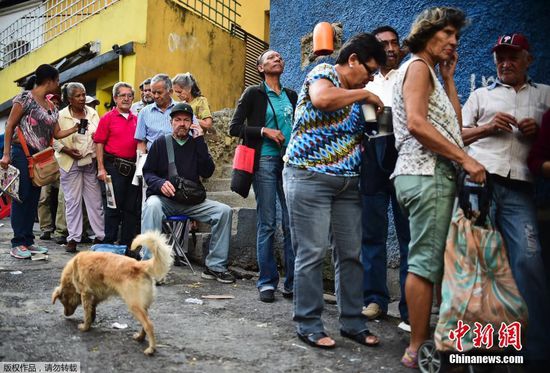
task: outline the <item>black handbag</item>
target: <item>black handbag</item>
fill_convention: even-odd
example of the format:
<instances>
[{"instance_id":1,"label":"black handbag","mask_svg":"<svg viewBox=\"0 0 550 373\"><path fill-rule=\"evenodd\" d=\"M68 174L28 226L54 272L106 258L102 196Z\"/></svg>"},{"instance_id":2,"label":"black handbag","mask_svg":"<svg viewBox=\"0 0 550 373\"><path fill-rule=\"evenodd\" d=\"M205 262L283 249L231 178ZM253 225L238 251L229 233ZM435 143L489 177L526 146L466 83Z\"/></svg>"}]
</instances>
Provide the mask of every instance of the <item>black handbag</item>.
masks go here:
<instances>
[{"instance_id":1,"label":"black handbag","mask_svg":"<svg viewBox=\"0 0 550 373\"><path fill-rule=\"evenodd\" d=\"M176 190L175 196L171 198L179 203L187 205L194 205L202 203L206 198L206 191L202 183L198 183L178 176L175 162L174 151L172 141L172 135L167 135L165 136L168 159L169 180L173 185Z\"/></svg>"}]
</instances>

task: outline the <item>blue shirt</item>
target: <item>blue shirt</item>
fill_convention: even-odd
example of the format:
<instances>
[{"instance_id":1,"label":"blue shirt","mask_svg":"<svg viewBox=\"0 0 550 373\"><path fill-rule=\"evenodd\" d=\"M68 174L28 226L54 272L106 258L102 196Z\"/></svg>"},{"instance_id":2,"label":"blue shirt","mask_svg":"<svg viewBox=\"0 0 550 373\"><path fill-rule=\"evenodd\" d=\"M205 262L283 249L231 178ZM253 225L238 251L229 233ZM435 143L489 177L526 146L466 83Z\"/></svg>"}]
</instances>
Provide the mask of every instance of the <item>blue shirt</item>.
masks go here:
<instances>
[{"instance_id":1,"label":"blue shirt","mask_svg":"<svg viewBox=\"0 0 550 373\"><path fill-rule=\"evenodd\" d=\"M163 113L159 108L156 102L145 106L139 113L137 126L134 138L140 141L147 140L147 149L149 150L154 140L155 140L159 137L172 133L172 128L170 120L171 119L170 114L172 109L176 102L173 98L167 109Z\"/></svg>"},{"instance_id":2,"label":"blue shirt","mask_svg":"<svg viewBox=\"0 0 550 373\"><path fill-rule=\"evenodd\" d=\"M285 91L281 89L281 94L279 95L263 82L268 99L265 118L266 118L266 123L265 127L272 129L277 129L281 131L285 137L284 148L288 145L292 127L293 107ZM261 156L279 156L281 148L272 140L264 137L261 152ZM273 106L272 107L269 103L270 101Z\"/></svg>"}]
</instances>

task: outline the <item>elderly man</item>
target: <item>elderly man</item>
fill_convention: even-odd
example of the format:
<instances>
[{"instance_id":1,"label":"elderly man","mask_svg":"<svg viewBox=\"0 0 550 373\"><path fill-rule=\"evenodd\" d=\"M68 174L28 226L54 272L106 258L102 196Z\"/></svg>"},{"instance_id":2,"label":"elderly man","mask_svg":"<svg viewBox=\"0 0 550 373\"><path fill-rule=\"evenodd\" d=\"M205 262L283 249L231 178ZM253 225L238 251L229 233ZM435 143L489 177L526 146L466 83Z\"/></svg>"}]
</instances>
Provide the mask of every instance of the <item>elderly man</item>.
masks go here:
<instances>
[{"instance_id":1,"label":"elderly man","mask_svg":"<svg viewBox=\"0 0 550 373\"><path fill-rule=\"evenodd\" d=\"M96 153L98 165L98 179L105 182L109 174L113 185L116 208L110 208L105 203L105 237L104 242L112 244L117 241L119 224L121 224L121 235L120 244L129 246L139 231L140 213L140 204L141 198L140 189L132 184L132 179L134 174L137 144L134 135L137 124L137 117L129 111L134 95L133 86L124 82L117 82L113 88L113 97L116 106L101 118L93 140L97 143Z\"/></svg>"},{"instance_id":2,"label":"elderly man","mask_svg":"<svg viewBox=\"0 0 550 373\"><path fill-rule=\"evenodd\" d=\"M408 245L410 240L409 223L398 204L394 187L389 177L393 171L397 157L397 151L395 147L395 139L393 135L371 138L365 137L363 144L361 175L362 209L362 259L364 270L364 300L365 308L362 313L371 320L387 313L389 300L389 293L387 285L387 258L386 243L388 235L388 207L391 202L393 215L393 220L398 241L400 256L400 284L401 296L399 304L399 309L402 321L398 327L404 330L410 332L407 307L404 291L408 267L407 263ZM366 89L379 96L385 106L392 106L393 94L393 87L402 55L397 31L389 26L383 26L376 29L371 33L384 45L386 56L386 64L382 66L371 82L366 85Z\"/></svg>"},{"instance_id":3,"label":"elderly man","mask_svg":"<svg viewBox=\"0 0 550 373\"><path fill-rule=\"evenodd\" d=\"M151 80L151 87L154 103L150 104L143 108L139 114L137 128L134 137L139 142L138 147L145 154L156 139L172 132L170 121L170 114L173 107L176 103L171 97L173 92L172 86L172 82L169 76L165 74L157 74Z\"/></svg>"},{"instance_id":4,"label":"elderly man","mask_svg":"<svg viewBox=\"0 0 550 373\"><path fill-rule=\"evenodd\" d=\"M165 136L161 136L152 143L143 170L144 177L148 186L146 203L144 209L142 223L142 232L153 230L161 231L163 218L167 216L184 214L195 220L211 224L212 230L209 252L205 260L207 269L202 273L202 278L216 280L222 283L231 283L235 281L234 277L227 269L227 262L231 232L232 216L231 208L224 204L206 199L200 203L192 205L179 202L174 199L176 190L169 177L169 161L166 141L170 141L173 148L175 166L178 176L194 182L200 183L199 177L209 177L213 174L215 166L203 136L203 130L201 126L193 123L193 112L191 106L186 103L179 103L171 108L171 124L173 131ZM144 249L144 259L149 259L150 253Z\"/></svg>"},{"instance_id":5,"label":"elderly man","mask_svg":"<svg viewBox=\"0 0 550 373\"><path fill-rule=\"evenodd\" d=\"M543 113L550 107L550 86L535 83L528 77L527 70L532 61L527 39L521 33L500 36L492 50L494 55L498 78L492 85L478 89L472 93L463 108L463 136L465 144L470 144L469 154L483 165L492 176L493 184L493 196L491 216L503 236L508 253L511 268L519 290L528 307L529 317L529 325L524 349L526 357L536 361L548 358L549 335L550 325L548 317L550 311L546 288L546 282L538 236L533 197L533 179L527 167L527 158L529 150L538 131Z\"/></svg>"},{"instance_id":6,"label":"elderly man","mask_svg":"<svg viewBox=\"0 0 550 373\"><path fill-rule=\"evenodd\" d=\"M146 106L154 102L151 87L151 79L147 78L139 86L141 94L141 100L131 105L131 112L137 116L140 111Z\"/></svg>"}]
</instances>

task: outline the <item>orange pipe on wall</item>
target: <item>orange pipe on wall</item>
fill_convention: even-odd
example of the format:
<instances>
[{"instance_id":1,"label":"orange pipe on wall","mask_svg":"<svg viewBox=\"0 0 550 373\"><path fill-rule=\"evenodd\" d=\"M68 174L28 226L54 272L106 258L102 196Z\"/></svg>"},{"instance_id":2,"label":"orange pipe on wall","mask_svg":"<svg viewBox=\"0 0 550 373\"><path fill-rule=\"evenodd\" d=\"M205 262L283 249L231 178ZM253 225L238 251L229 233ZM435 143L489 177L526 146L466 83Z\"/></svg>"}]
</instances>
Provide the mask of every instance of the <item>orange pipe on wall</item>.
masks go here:
<instances>
[{"instance_id":1,"label":"orange pipe on wall","mask_svg":"<svg viewBox=\"0 0 550 373\"><path fill-rule=\"evenodd\" d=\"M320 22L314 27L313 34L313 50L314 54L318 56L325 55L329 55L333 53L334 49L334 32L332 27L330 23L326 22Z\"/></svg>"}]
</instances>

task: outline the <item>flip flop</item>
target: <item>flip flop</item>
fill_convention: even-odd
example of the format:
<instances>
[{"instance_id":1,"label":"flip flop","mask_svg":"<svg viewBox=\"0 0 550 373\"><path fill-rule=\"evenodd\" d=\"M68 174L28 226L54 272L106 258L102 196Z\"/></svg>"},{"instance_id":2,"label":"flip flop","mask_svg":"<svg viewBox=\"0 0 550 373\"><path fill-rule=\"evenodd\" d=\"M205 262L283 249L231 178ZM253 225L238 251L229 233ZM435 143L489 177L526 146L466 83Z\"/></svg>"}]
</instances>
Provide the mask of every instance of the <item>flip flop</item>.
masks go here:
<instances>
[{"instance_id":1,"label":"flip flop","mask_svg":"<svg viewBox=\"0 0 550 373\"><path fill-rule=\"evenodd\" d=\"M324 331L322 332L318 332L307 334L302 334L297 332L298 337L304 342L309 345L313 347L328 349L334 348L335 347L335 343L331 345L325 345L319 344L319 341L324 338L330 338Z\"/></svg>"},{"instance_id":2,"label":"flip flop","mask_svg":"<svg viewBox=\"0 0 550 373\"><path fill-rule=\"evenodd\" d=\"M413 369L418 369L418 352L416 352L412 351L409 347L407 347L403 356L401 360L401 362L405 367Z\"/></svg>"},{"instance_id":3,"label":"flip flop","mask_svg":"<svg viewBox=\"0 0 550 373\"><path fill-rule=\"evenodd\" d=\"M371 333L370 331L366 330L360 332L356 334L352 334L343 330L340 330L341 337L342 336L348 338L358 343L369 347L373 347L378 346L380 342L378 337ZM368 343L367 341L367 337L368 337L371 336L376 337L376 342L372 343Z\"/></svg>"}]
</instances>

